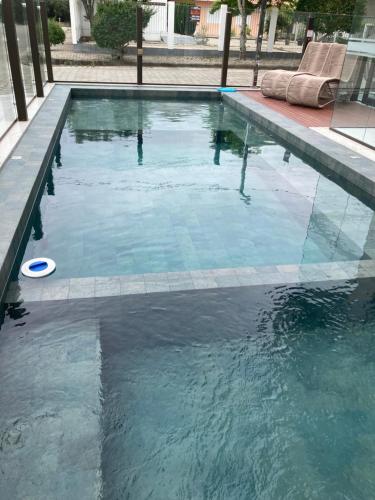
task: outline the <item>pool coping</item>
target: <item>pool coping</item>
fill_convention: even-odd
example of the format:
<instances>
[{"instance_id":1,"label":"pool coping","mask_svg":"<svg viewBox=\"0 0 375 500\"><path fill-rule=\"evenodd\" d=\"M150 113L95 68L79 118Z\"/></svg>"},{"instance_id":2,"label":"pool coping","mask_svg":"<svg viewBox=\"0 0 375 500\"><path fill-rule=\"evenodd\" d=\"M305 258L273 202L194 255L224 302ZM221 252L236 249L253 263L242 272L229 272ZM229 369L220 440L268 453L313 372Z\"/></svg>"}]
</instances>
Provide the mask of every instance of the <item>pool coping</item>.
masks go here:
<instances>
[{"instance_id":1,"label":"pool coping","mask_svg":"<svg viewBox=\"0 0 375 500\"><path fill-rule=\"evenodd\" d=\"M140 95L145 98L199 99L212 100L220 99L220 95L215 89L159 86L141 86L56 84L25 132L0 170L0 303L3 300L9 278L23 240L33 208L40 196L46 170L66 117L71 98L78 96L83 97L97 96L106 97L135 97ZM273 134L281 141L287 141L295 150L318 161L329 171L335 174L341 179L370 196L375 201L375 162L368 159L325 137L290 120L260 104L252 101L240 93L223 94L223 101Z\"/></svg>"},{"instance_id":2,"label":"pool coping","mask_svg":"<svg viewBox=\"0 0 375 500\"><path fill-rule=\"evenodd\" d=\"M90 277L47 280L24 279L11 282L5 298L5 304L15 304L25 302L36 302L83 299L171 292L186 292L186 291L273 285L280 286L308 283L320 283L330 281L349 281L375 277L375 260L360 260L356 261L331 262L318 264L284 265L210 269L192 271L111 276L107 277Z\"/></svg>"}]
</instances>

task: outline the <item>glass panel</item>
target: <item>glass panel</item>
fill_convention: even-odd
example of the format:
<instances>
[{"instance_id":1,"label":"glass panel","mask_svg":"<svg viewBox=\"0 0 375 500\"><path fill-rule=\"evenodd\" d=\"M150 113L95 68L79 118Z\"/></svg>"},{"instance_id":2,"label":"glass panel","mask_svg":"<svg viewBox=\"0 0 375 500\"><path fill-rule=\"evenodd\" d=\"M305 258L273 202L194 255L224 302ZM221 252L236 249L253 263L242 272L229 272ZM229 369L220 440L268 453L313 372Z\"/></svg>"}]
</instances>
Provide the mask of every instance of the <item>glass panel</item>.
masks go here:
<instances>
[{"instance_id":1,"label":"glass panel","mask_svg":"<svg viewBox=\"0 0 375 500\"><path fill-rule=\"evenodd\" d=\"M346 43L346 35L343 30L351 16L318 14L320 13L296 12L286 5L280 8L274 7L267 9L265 18L256 86L260 85L263 75L268 70L278 69L291 70L297 70L301 60L303 46L309 21L309 17L313 18L314 32L314 40L321 42L334 42ZM241 40L241 27L244 21L240 16L234 17L232 25L231 48L229 61L228 84L236 86L247 85L253 85L256 56L256 45L259 27L260 11L256 9L249 13L246 18L246 50L244 50L244 44Z\"/></svg>"},{"instance_id":2,"label":"glass panel","mask_svg":"<svg viewBox=\"0 0 375 500\"><path fill-rule=\"evenodd\" d=\"M87 15L82 2L73 2L70 14L70 26L68 17L61 18L60 11L56 16L57 30L63 30L66 38L63 42L57 37L51 41L51 54L55 81L99 82L108 83L136 83L137 79L135 39L136 35L136 3L129 1L108 4L103 2L99 4L101 9L100 20L98 12L93 15L91 24L87 19ZM124 22L127 29L123 30ZM57 20L62 19L63 24Z\"/></svg>"},{"instance_id":3,"label":"glass panel","mask_svg":"<svg viewBox=\"0 0 375 500\"><path fill-rule=\"evenodd\" d=\"M144 30L144 60L143 79L145 83L199 85L219 85L221 72L222 54L218 51L219 13L210 13L209 8L206 1L190 1L178 2L161 0L158 5L152 5L152 14ZM145 16L150 11L150 7L144 6Z\"/></svg>"},{"instance_id":4,"label":"glass panel","mask_svg":"<svg viewBox=\"0 0 375 500\"><path fill-rule=\"evenodd\" d=\"M297 69L301 58L303 41L305 36L308 13L294 12L287 8L279 8L274 7L267 10L265 18L257 84L259 87L263 74L269 69L282 69L293 70ZM234 17L232 24L231 45L228 74L228 85L239 86L252 86L254 79L254 70L256 58L256 46L261 12L257 9L247 14L246 21L246 46L241 40L244 30L240 30L244 21L241 16Z\"/></svg>"},{"instance_id":5,"label":"glass panel","mask_svg":"<svg viewBox=\"0 0 375 500\"><path fill-rule=\"evenodd\" d=\"M19 0L15 0L13 4L18 42L19 52L21 63L26 100L28 103L35 95L35 88L34 73L33 69L28 27L26 9L26 4Z\"/></svg>"},{"instance_id":6,"label":"glass panel","mask_svg":"<svg viewBox=\"0 0 375 500\"><path fill-rule=\"evenodd\" d=\"M41 20L40 5L40 1L34 1L35 7L35 14L36 26L37 36L39 51L39 57L41 70L42 80L45 84L47 80L47 73L45 61L45 53L43 39L43 34Z\"/></svg>"},{"instance_id":7,"label":"glass panel","mask_svg":"<svg viewBox=\"0 0 375 500\"><path fill-rule=\"evenodd\" d=\"M15 105L8 58L7 47L4 28L2 17L2 4L0 0L0 137L16 118L16 110Z\"/></svg>"},{"instance_id":8,"label":"glass panel","mask_svg":"<svg viewBox=\"0 0 375 500\"><path fill-rule=\"evenodd\" d=\"M363 143L374 147L375 141L375 18L365 17L356 17L353 22L352 31L348 43L348 48L335 105L331 126L335 130Z\"/></svg>"}]
</instances>

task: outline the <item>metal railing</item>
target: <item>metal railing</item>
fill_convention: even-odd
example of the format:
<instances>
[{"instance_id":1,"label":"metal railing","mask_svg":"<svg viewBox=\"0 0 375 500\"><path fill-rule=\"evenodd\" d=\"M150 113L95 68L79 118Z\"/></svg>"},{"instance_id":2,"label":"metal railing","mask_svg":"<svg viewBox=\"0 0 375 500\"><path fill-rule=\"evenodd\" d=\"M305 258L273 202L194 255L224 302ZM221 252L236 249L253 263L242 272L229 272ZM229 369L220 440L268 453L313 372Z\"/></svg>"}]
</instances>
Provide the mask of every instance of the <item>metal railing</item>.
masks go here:
<instances>
[{"instance_id":1,"label":"metal railing","mask_svg":"<svg viewBox=\"0 0 375 500\"><path fill-rule=\"evenodd\" d=\"M12 85L18 120L27 120L27 104L32 96L43 96L43 85L46 81L92 83L199 85L249 87L258 85L264 70L277 67L295 69L298 65L306 42L311 39L311 28L314 28L314 40L346 42L347 32L337 30L333 32L334 23L331 16L313 13L304 13L272 8L261 12L257 10L246 16L246 39L244 44L240 34L243 20L231 13L226 5L222 5L219 11L212 13L192 3L177 4L174 0L152 0L145 2L135 2L134 19L128 29L131 33L121 45L113 45L111 40L102 40L96 27L98 20L96 15L92 23L92 32L85 19L72 19L71 26L64 25L65 42L50 46L46 0L0 0L6 43L4 47L0 46L0 57L9 60L10 76L0 74L0 78L8 81L7 90ZM336 26L348 24L346 16L338 16ZM16 3L20 10L15 12ZM366 26L368 32L372 26Z\"/></svg>"}]
</instances>

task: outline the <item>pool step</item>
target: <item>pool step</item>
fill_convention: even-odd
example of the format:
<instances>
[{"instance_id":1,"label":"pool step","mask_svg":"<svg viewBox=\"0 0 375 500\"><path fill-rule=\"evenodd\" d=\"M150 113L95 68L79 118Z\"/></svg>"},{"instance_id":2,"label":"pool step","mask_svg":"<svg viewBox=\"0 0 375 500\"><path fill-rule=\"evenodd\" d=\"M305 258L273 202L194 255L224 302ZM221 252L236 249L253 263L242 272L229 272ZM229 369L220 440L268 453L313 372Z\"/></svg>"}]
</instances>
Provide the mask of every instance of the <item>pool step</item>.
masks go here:
<instances>
[{"instance_id":1,"label":"pool step","mask_svg":"<svg viewBox=\"0 0 375 500\"><path fill-rule=\"evenodd\" d=\"M211 269L179 272L153 273L104 277L96 277L61 279L50 277L38 280L27 279L10 283L6 299L7 303L66 300L154 293L247 286L313 282L336 281L369 277L375 277L375 260L366 260L331 262L318 264L282 265Z\"/></svg>"},{"instance_id":2,"label":"pool step","mask_svg":"<svg viewBox=\"0 0 375 500\"><path fill-rule=\"evenodd\" d=\"M101 407L101 355L98 320L84 320L72 323L52 320L38 327L19 334L17 328L3 332L0 354L0 461L1 465L0 488L2 500L26 499L31 500L64 500L69 499L92 500L100 497L101 487L101 436L100 429Z\"/></svg>"}]
</instances>

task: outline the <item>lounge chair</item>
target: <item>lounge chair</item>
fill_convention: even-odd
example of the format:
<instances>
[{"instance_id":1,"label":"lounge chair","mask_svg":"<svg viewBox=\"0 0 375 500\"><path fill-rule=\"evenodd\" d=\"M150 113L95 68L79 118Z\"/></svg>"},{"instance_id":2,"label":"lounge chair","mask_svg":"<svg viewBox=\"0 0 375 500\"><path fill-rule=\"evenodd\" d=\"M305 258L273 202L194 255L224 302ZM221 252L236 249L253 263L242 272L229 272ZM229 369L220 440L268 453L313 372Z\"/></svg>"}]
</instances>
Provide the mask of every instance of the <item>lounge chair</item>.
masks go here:
<instances>
[{"instance_id":1,"label":"lounge chair","mask_svg":"<svg viewBox=\"0 0 375 500\"><path fill-rule=\"evenodd\" d=\"M346 45L334 43L330 44L329 50L322 65L322 69L319 75L303 74L296 74L291 78L286 91L286 100L291 104L302 105L312 107L321 108L334 101L336 96L337 91L344 62L346 51Z\"/></svg>"},{"instance_id":2,"label":"lounge chair","mask_svg":"<svg viewBox=\"0 0 375 500\"><path fill-rule=\"evenodd\" d=\"M261 91L264 96L279 99L286 100L286 94L288 86L293 76L302 74L319 75L322 70L322 61L324 61L332 44L328 43L310 42L307 46L306 50L303 56L297 71L277 70L271 70L266 72L262 78L261 87Z\"/></svg>"}]
</instances>

